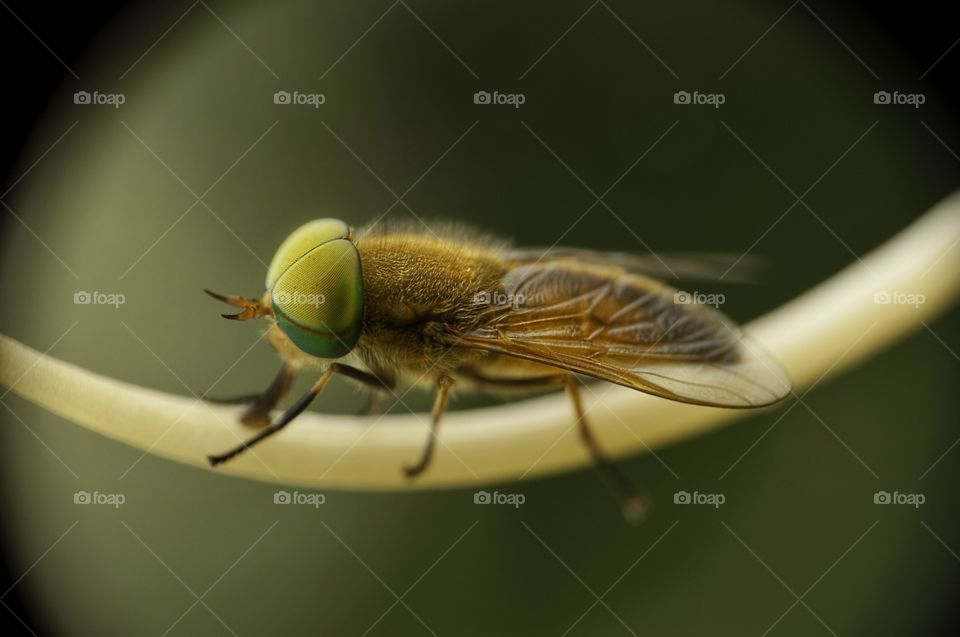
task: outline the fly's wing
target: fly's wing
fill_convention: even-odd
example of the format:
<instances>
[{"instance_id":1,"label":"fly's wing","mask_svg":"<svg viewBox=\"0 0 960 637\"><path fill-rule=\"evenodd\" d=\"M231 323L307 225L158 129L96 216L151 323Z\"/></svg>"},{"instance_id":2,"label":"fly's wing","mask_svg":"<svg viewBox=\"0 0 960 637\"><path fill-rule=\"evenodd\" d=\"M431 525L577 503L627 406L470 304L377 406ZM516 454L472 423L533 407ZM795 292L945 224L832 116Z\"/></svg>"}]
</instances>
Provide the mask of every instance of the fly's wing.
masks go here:
<instances>
[{"instance_id":1,"label":"fly's wing","mask_svg":"<svg viewBox=\"0 0 960 637\"><path fill-rule=\"evenodd\" d=\"M611 382L673 400L704 405L728 407L758 407L778 401L789 393L791 384L777 363L741 334L729 320L710 307L686 302L690 297L649 278L620 269L563 259L544 263L515 266L504 278L502 290L483 296L470 328L441 327L438 337L449 344L495 352L548 365Z\"/></svg>"},{"instance_id":2,"label":"fly's wing","mask_svg":"<svg viewBox=\"0 0 960 637\"><path fill-rule=\"evenodd\" d=\"M753 255L714 253L672 254L655 254L643 255L614 252L603 252L576 248L558 247L548 248L512 248L503 254L507 260L518 265L544 263L559 260L568 260L622 268L627 271L662 279L678 279L708 281L722 280L731 283L751 283L760 278L760 273L763 268L763 260Z\"/></svg>"}]
</instances>

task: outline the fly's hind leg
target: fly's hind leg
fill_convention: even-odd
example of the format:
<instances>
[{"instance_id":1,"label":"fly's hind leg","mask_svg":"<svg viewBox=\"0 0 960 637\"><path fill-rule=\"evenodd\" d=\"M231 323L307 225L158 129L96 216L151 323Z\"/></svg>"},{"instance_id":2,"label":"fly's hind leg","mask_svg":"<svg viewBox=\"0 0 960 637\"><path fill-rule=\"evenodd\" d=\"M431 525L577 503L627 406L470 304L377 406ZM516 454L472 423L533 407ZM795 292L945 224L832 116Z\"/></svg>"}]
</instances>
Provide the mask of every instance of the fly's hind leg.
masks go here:
<instances>
[{"instance_id":1,"label":"fly's hind leg","mask_svg":"<svg viewBox=\"0 0 960 637\"><path fill-rule=\"evenodd\" d=\"M527 378L494 378L486 376L476 370L466 368L457 371L479 385L494 389L527 391L559 386L563 386L571 398L574 407L581 439L587 448L598 470L611 484L619 497L624 515L631 522L639 522L645 515L648 506L645 498L639 494L632 484L614 463L602 452L592 434L585 416L576 377L568 374Z\"/></svg>"},{"instance_id":2,"label":"fly's hind leg","mask_svg":"<svg viewBox=\"0 0 960 637\"><path fill-rule=\"evenodd\" d=\"M422 473L429 465L432 459L440 419L446 408L448 402L450 389L454 383L453 379L446 375L441 375L438 381L438 391L432 411L431 419L430 434L425 447L418 462L414 465L402 468L409 479Z\"/></svg>"},{"instance_id":3,"label":"fly's hind leg","mask_svg":"<svg viewBox=\"0 0 960 637\"><path fill-rule=\"evenodd\" d=\"M241 416L240 420L244 423L251 426L267 426L270 422L270 413L289 391L295 371L295 367L285 362L266 390L261 393L225 398L211 397L204 395L203 399L209 402L221 404L249 404L249 406Z\"/></svg>"},{"instance_id":4,"label":"fly's hind leg","mask_svg":"<svg viewBox=\"0 0 960 637\"><path fill-rule=\"evenodd\" d=\"M610 460L599 447L586 420L579 389L576 378L572 376L566 376L563 380L564 386L573 403L581 439L587 448L598 470L608 481L617 493L620 499L623 513L627 520L634 523L640 522L645 515L648 507L646 499L638 493L634 486L618 467L615 463Z\"/></svg>"}]
</instances>

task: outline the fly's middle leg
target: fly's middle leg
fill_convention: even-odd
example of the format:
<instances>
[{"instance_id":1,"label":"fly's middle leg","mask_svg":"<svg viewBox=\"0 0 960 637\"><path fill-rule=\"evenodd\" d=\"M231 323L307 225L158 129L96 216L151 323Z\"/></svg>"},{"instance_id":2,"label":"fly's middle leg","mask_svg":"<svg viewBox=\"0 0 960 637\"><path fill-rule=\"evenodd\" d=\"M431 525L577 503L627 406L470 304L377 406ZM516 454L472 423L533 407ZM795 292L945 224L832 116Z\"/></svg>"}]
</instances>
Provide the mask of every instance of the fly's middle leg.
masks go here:
<instances>
[{"instance_id":1,"label":"fly's middle leg","mask_svg":"<svg viewBox=\"0 0 960 637\"><path fill-rule=\"evenodd\" d=\"M402 468L409 479L420 475L429 465L432 459L440 420L447 406L450 390L455 381L449 376L443 374L438 380L438 391L432 412L429 438L419 460L416 464Z\"/></svg>"}]
</instances>

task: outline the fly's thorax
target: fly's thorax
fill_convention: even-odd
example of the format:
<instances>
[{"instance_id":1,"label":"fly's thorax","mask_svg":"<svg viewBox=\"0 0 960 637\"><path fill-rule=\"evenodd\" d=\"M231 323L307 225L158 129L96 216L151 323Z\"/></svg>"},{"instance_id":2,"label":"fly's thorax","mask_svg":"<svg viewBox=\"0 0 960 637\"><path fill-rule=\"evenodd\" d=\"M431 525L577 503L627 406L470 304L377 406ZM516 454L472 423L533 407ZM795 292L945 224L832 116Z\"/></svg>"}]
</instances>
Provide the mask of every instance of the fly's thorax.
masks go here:
<instances>
[{"instance_id":1,"label":"fly's thorax","mask_svg":"<svg viewBox=\"0 0 960 637\"><path fill-rule=\"evenodd\" d=\"M494 251L466 243L440 239L427 235L384 235L361 239L357 242L363 274L364 288L364 303L367 323L385 329L404 329L417 326L432 320L450 320L460 316L468 317L473 309L482 309L483 294L501 290L507 267Z\"/></svg>"},{"instance_id":2,"label":"fly's thorax","mask_svg":"<svg viewBox=\"0 0 960 637\"><path fill-rule=\"evenodd\" d=\"M386 365L417 368L434 365L445 368L456 363L458 357L474 355L452 351L430 339L427 327L430 323L442 322L467 327L484 308L482 298L492 290L501 290L507 268L494 250L467 242L416 234L384 234L360 238L357 242L364 280L364 327L358 346L358 354L378 367Z\"/></svg>"}]
</instances>

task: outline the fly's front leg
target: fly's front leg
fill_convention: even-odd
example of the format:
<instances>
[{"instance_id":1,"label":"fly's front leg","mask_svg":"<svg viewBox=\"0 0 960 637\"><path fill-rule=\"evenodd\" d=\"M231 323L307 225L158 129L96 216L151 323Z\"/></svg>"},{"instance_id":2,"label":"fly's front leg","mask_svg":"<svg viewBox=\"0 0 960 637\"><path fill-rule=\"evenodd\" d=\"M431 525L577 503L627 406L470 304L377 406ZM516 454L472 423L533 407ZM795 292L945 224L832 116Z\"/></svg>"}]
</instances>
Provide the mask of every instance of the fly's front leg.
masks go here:
<instances>
[{"instance_id":1,"label":"fly's front leg","mask_svg":"<svg viewBox=\"0 0 960 637\"><path fill-rule=\"evenodd\" d=\"M576 378L572 376L566 376L563 381L564 386L573 403L581 439L585 445L592 458L597 469L610 483L617 493L621 501L622 511L627 520L634 523L640 522L646 514L648 506L645 498L639 494L633 485L617 466L602 451L594 438L586 419Z\"/></svg>"},{"instance_id":2,"label":"fly's front leg","mask_svg":"<svg viewBox=\"0 0 960 637\"><path fill-rule=\"evenodd\" d=\"M289 391L296 370L291 365L285 363L267 390L256 399L241 416L240 420L247 425L256 426L267 426L270 422L270 413Z\"/></svg>"},{"instance_id":3,"label":"fly's front leg","mask_svg":"<svg viewBox=\"0 0 960 637\"><path fill-rule=\"evenodd\" d=\"M306 394L301 397L296 403L285 411L276 422L265 427L253 437L225 453L208 456L211 465L217 465L227 461L284 428L288 424L298 415L303 412L323 389L335 373L339 373L369 385L377 387L382 390L393 389L389 383L372 374L363 371L337 362L331 364ZM283 394L289 387L289 379L287 379ZM278 384L280 375L271 387ZM269 408L266 413L269 417Z\"/></svg>"},{"instance_id":4,"label":"fly's front leg","mask_svg":"<svg viewBox=\"0 0 960 637\"><path fill-rule=\"evenodd\" d=\"M450 390L454 383L453 378L443 374L438 380L438 390L433 407L429 438L418 462L414 465L404 467L403 469L408 478L416 477L428 467L432 459L439 423L442 415L446 409Z\"/></svg>"},{"instance_id":5,"label":"fly's front leg","mask_svg":"<svg viewBox=\"0 0 960 637\"><path fill-rule=\"evenodd\" d=\"M207 456L210 463L213 467L229 460L282 429L298 415L302 413L327 384L335 371L331 365L314 384L309 391L305 394L292 406L285 411L277 422L265 427L254 436L237 446L224 453Z\"/></svg>"},{"instance_id":6,"label":"fly's front leg","mask_svg":"<svg viewBox=\"0 0 960 637\"><path fill-rule=\"evenodd\" d=\"M249 406L241 416L240 420L250 426L267 426L270 421L270 413L289 391L296 370L293 366L285 362L266 390L261 393L227 398L219 398L203 396L204 400L220 404L249 404Z\"/></svg>"}]
</instances>

